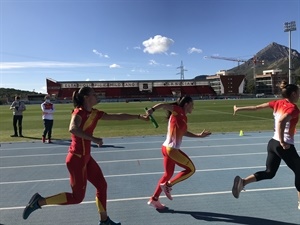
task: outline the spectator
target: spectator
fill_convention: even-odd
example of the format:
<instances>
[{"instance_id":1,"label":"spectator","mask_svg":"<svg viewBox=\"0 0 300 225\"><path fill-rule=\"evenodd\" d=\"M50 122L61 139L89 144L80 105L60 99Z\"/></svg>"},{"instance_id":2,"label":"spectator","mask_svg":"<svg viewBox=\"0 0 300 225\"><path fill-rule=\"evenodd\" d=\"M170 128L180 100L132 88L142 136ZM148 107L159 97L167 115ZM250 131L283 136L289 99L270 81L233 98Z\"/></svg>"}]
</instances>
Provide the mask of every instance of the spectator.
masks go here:
<instances>
[{"instance_id":1,"label":"spectator","mask_svg":"<svg viewBox=\"0 0 300 225\"><path fill-rule=\"evenodd\" d=\"M48 138L48 143L52 143L51 139L52 137L53 118L53 114L55 111L54 105L50 100L50 96L48 95L46 95L44 99L46 100L41 104L42 113L42 117L44 125L44 129L42 137L42 142L45 143L46 141L46 135Z\"/></svg>"},{"instance_id":2,"label":"spectator","mask_svg":"<svg viewBox=\"0 0 300 225\"><path fill-rule=\"evenodd\" d=\"M14 134L10 136L13 137L18 137L18 134L17 129L19 132L19 137L23 137L22 130L23 110L24 112L26 109L25 103L21 101L20 100L20 96L15 95L15 101L11 104L10 109L11 110L13 110L13 122Z\"/></svg>"}]
</instances>

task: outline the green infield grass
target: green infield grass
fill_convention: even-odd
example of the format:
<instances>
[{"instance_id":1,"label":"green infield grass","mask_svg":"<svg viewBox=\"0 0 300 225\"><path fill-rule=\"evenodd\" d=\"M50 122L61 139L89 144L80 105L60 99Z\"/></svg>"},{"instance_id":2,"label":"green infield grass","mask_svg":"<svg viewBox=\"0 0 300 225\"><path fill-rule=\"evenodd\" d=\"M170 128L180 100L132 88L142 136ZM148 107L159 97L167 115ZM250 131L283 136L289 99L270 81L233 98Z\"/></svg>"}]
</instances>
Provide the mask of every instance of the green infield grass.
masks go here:
<instances>
[{"instance_id":1,"label":"green infield grass","mask_svg":"<svg viewBox=\"0 0 300 225\"><path fill-rule=\"evenodd\" d=\"M190 131L195 132L201 132L204 128L209 130L213 133L226 132L234 132L239 134L240 130L247 131L269 131L273 130L273 117L271 109L266 109L255 112L241 112L237 115L233 117L233 105L243 106L250 105L256 105L272 99L247 99L245 100L209 100L195 101L193 113L188 115L188 126ZM167 124L166 115L164 110L158 110L153 114L160 127L155 129L152 123L139 120L119 121L104 121L100 120L95 130L94 135L98 137L115 137L134 136L157 135L165 135L167 130ZM13 134L12 119L12 112L9 108L9 105L2 105L0 108L0 142L29 141L36 140L40 140L43 132L43 126L42 115L40 105L26 105L27 109L24 113L23 118L23 132L24 138L16 137L9 137ZM54 115L53 139L70 139L70 134L68 130L72 108L72 104L55 104L56 111ZM144 114L144 108L153 106L157 102L132 102L130 103L100 103L95 107L109 113L117 113L121 112L135 114Z\"/></svg>"}]
</instances>

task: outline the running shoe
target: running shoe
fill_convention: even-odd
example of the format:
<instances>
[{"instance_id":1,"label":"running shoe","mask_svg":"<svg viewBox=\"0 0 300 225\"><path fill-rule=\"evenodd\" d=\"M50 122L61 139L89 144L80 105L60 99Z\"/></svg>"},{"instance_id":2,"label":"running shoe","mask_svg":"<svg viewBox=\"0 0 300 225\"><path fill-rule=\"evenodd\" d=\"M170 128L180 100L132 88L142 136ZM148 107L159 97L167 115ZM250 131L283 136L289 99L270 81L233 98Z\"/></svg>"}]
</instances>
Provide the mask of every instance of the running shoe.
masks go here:
<instances>
[{"instance_id":1,"label":"running shoe","mask_svg":"<svg viewBox=\"0 0 300 225\"><path fill-rule=\"evenodd\" d=\"M149 198L151 199L147 202L148 205L154 207L156 209L161 210L166 208L167 207L163 204L161 204L159 200L153 200L153 198Z\"/></svg>"},{"instance_id":2,"label":"running shoe","mask_svg":"<svg viewBox=\"0 0 300 225\"><path fill-rule=\"evenodd\" d=\"M166 183L160 184L160 186L163 191L167 197L168 199L173 200L172 196L171 195L172 187L170 187L167 185L167 181Z\"/></svg>"},{"instance_id":3,"label":"running shoe","mask_svg":"<svg viewBox=\"0 0 300 225\"><path fill-rule=\"evenodd\" d=\"M100 221L98 225L121 225L121 223L119 222L117 223L113 221L108 217L106 221Z\"/></svg>"},{"instance_id":4,"label":"running shoe","mask_svg":"<svg viewBox=\"0 0 300 225\"><path fill-rule=\"evenodd\" d=\"M23 219L26 220L32 212L36 210L41 208L38 203L39 200L43 198L42 196L37 193L35 193L30 200L25 208L23 212Z\"/></svg>"},{"instance_id":5,"label":"running shoe","mask_svg":"<svg viewBox=\"0 0 300 225\"><path fill-rule=\"evenodd\" d=\"M237 176L236 176L234 180L233 186L232 189L232 193L235 198L239 198L240 193L243 189L244 188L243 183L243 179L241 177Z\"/></svg>"}]
</instances>

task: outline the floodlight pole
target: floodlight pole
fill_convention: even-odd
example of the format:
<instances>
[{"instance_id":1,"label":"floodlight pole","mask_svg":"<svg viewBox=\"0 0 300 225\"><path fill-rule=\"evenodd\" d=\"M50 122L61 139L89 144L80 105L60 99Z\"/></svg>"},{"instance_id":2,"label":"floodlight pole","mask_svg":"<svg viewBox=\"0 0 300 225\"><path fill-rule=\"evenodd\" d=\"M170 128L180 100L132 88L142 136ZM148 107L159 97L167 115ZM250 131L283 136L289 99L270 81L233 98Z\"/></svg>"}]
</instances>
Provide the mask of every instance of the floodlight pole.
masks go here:
<instances>
[{"instance_id":1,"label":"floodlight pole","mask_svg":"<svg viewBox=\"0 0 300 225\"><path fill-rule=\"evenodd\" d=\"M253 85L254 83L253 90L254 94L256 94L256 58L255 57L257 56L254 56L253 61Z\"/></svg>"},{"instance_id":2,"label":"floodlight pole","mask_svg":"<svg viewBox=\"0 0 300 225\"><path fill-rule=\"evenodd\" d=\"M284 32L289 32L289 83L290 85L293 81L292 82L292 77L291 70L292 72L291 53L291 32L296 30L296 22L294 21L290 21L292 22L285 22L284 25Z\"/></svg>"}]
</instances>

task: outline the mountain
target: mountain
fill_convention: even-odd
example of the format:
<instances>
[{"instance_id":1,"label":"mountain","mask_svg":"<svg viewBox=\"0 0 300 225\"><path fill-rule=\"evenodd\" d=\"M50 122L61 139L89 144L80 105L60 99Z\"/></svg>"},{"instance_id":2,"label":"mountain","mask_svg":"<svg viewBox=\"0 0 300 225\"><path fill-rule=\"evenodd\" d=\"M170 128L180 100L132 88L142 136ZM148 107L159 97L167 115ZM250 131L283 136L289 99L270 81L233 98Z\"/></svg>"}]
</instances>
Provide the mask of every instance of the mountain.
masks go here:
<instances>
[{"instance_id":1,"label":"mountain","mask_svg":"<svg viewBox=\"0 0 300 225\"><path fill-rule=\"evenodd\" d=\"M254 60L256 58L255 70L256 74L262 74L263 70L280 69L282 70L282 73L288 73L289 63L289 48L285 46L273 42L255 54L255 58L254 57L250 59L246 62L238 66L228 70L229 73L240 74L245 74L247 79L252 80L254 72L253 70ZM297 75L295 76L300 76L300 55L298 51L294 49L291 49L292 54L291 55L292 68L295 70L292 70L292 74Z\"/></svg>"},{"instance_id":2,"label":"mountain","mask_svg":"<svg viewBox=\"0 0 300 225\"><path fill-rule=\"evenodd\" d=\"M289 48L285 46L273 42L255 54L254 58L251 58L242 64L226 71L230 74L239 74L246 75L246 80L252 81L254 73L254 59L256 59L255 70L255 74L263 74L263 70L281 69L283 73L288 73L289 63ZM291 49L292 55L291 54L292 67L295 70L292 70L292 74L296 75L299 84L300 72L300 55L298 51L294 49ZM194 78L197 80L202 76L198 76Z\"/></svg>"}]
</instances>

